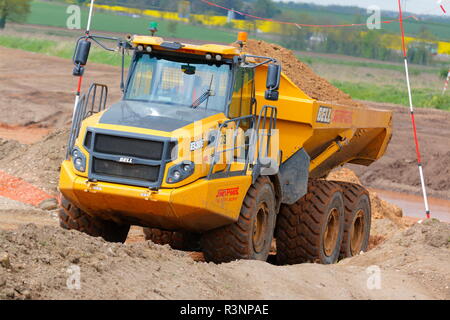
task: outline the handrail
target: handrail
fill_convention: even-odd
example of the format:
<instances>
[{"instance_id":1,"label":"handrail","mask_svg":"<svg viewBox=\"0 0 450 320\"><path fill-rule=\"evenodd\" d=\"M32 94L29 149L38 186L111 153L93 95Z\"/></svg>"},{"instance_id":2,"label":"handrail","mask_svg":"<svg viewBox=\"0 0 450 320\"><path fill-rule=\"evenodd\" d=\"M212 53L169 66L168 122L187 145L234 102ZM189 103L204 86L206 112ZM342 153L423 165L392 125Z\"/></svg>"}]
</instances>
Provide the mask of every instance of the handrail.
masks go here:
<instances>
[{"instance_id":1,"label":"handrail","mask_svg":"<svg viewBox=\"0 0 450 320\"><path fill-rule=\"evenodd\" d=\"M221 123L217 131L217 135L214 144L214 150L209 169L207 179L221 178L239 175L246 175L249 165L256 165L258 173L260 170L261 164L259 160L263 157L267 158L269 155L273 131L276 127L277 115L277 107L265 105L260 111L257 122L255 115L251 115L234 118ZM231 163L228 163L225 169L219 172L213 172L216 166L222 153L232 152L242 148L245 150L245 164L242 170L231 172ZM234 122L236 125L233 134L232 148L223 147L223 149L219 150L220 142L222 134L222 129L228 127L229 124ZM251 122L250 129L250 136L247 142L242 145L237 146L237 140L241 122L250 119ZM267 136L267 141L265 150L263 150L264 143L260 138Z\"/></svg>"},{"instance_id":2,"label":"handrail","mask_svg":"<svg viewBox=\"0 0 450 320\"><path fill-rule=\"evenodd\" d=\"M252 159L253 155L252 148L255 144L255 136L257 133L253 130L255 123L255 115L248 115L227 120L220 124L216 134L216 138L214 144L214 150L210 165L209 172L207 176L208 180L221 177L228 177L232 175L245 175L247 171L249 164ZM231 163L228 163L224 171L214 173L214 169L220 158L220 154L240 149L244 147L244 152L246 152L244 168L241 170L235 172L231 172ZM233 133L233 148L224 148L223 150L219 150L220 138L222 135L222 129L228 127L230 123L234 123L232 122L237 123ZM244 140L244 145L237 145L237 140L239 132L241 122L247 120L251 120L250 130L252 130L250 133L250 137L247 144Z\"/></svg>"},{"instance_id":3,"label":"handrail","mask_svg":"<svg viewBox=\"0 0 450 320\"><path fill-rule=\"evenodd\" d=\"M79 134L81 122L86 118L91 115L100 112L106 108L107 97L108 95L108 88L106 85L95 83L93 83L90 87L87 93L82 96L78 102L75 110L69 138L68 146L66 154L66 159L69 159L73 148L75 144L75 141ZM101 88L99 102L95 110L95 105L97 94L97 87ZM88 104L91 108L87 111Z\"/></svg>"},{"instance_id":4,"label":"handrail","mask_svg":"<svg viewBox=\"0 0 450 320\"><path fill-rule=\"evenodd\" d=\"M66 154L66 159L69 159L73 148L75 143L75 141L78 136L82 119L82 116L85 112L87 97L85 93L79 100L75 110L70 132L69 140L67 149Z\"/></svg>"},{"instance_id":5,"label":"handrail","mask_svg":"<svg viewBox=\"0 0 450 320\"><path fill-rule=\"evenodd\" d=\"M258 139L259 146L258 151L258 159L262 156L267 157L269 154L271 139L273 134L272 130L276 129L277 113L277 108L273 106L265 105L261 110L259 115L257 124L256 129L258 133L258 137L267 135L267 139L266 149L264 155L262 148L264 145L260 139ZM267 122L268 110L270 110L269 121L269 125L267 128ZM262 116L264 112L264 118ZM261 124L264 126L261 128ZM265 132L267 129L267 134Z\"/></svg>"},{"instance_id":6,"label":"handrail","mask_svg":"<svg viewBox=\"0 0 450 320\"><path fill-rule=\"evenodd\" d=\"M90 87L87 94L87 101L88 103L90 99L90 109L89 111L85 113L84 118L85 118L95 113L96 113L100 112L106 108L106 104L108 95L108 88L107 86L103 84L93 83ZM100 87L101 89L99 102L97 110L94 110L95 106L96 99L97 93L97 88ZM91 99L91 96L92 92L93 94Z\"/></svg>"}]
</instances>

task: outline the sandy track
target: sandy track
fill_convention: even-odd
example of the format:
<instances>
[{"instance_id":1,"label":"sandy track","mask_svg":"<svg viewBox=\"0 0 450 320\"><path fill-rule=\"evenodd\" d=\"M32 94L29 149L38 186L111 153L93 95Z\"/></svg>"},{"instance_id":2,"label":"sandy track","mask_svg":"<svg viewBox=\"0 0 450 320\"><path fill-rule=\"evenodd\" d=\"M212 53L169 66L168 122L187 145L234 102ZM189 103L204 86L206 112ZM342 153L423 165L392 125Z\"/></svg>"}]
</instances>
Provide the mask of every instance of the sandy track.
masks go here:
<instances>
[{"instance_id":1,"label":"sandy track","mask_svg":"<svg viewBox=\"0 0 450 320\"><path fill-rule=\"evenodd\" d=\"M258 261L239 261L219 265L195 261L186 253L174 250L148 242L135 243L126 245L107 243L98 238L93 238L75 231L67 231L52 227L25 226L14 232L0 231L0 255L7 251L10 268L0 267L0 298L19 299L30 298L39 299L233 299L450 299L448 286L450 279L448 268L443 268L448 262L448 245L444 237L450 235L449 228L430 221L428 225L417 225L375 249L361 256L343 261L336 265L305 264L281 267ZM67 268L75 266L80 268L81 290L69 290L66 285L68 277ZM366 284L373 269L366 269L375 264L380 268L380 287L376 288ZM397 244L399 237L402 242Z\"/></svg>"}]
</instances>

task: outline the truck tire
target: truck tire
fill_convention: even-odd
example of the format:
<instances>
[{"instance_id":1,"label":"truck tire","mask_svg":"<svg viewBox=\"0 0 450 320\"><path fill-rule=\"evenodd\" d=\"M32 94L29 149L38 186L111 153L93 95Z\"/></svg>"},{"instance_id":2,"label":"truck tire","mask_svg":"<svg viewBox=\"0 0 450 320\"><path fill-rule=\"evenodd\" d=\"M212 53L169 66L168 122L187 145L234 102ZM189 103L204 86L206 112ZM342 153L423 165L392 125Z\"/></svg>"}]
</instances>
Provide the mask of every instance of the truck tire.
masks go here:
<instances>
[{"instance_id":1,"label":"truck tire","mask_svg":"<svg viewBox=\"0 0 450 320\"><path fill-rule=\"evenodd\" d=\"M338 183L322 180L312 180L309 184L307 194L292 205L282 205L277 221L276 233L277 253L277 263L282 265L287 264L295 264L307 262L315 262L325 264L331 264L337 262L340 252L340 247L344 231L344 216L345 212L344 208L343 191Z\"/></svg>"},{"instance_id":2,"label":"truck tire","mask_svg":"<svg viewBox=\"0 0 450 320\"><path fill-rule=\"evenodd\" d=\"M344 192L345 220L344 232L340 257L343 258L358 255L361 251L366 252L368 247L369 243L371 221L371 205L368 191L363 187L359 185L351 183L339 182Z\"/></svg>"},{"instance_id":3,"label":"truck tire","mask_svg":"<svg viewBox=\"0 0 450 320\"><path fill-rule=\"evenodd\" d=\"M101 237L105 240L111 242L125 242L131 225L120 225L113 222L93 217L82 211L62 196L61 197L59 215L60 226L65 229L70 230L76 230L87 234L94 237Z\"/></svg>"},{"instance_id":4,"label":"truck tire","mask_svg":"<svg viewBox=\"0 0 450 320\"><path fill-rule=\"evenodd\" d=\"M256 260L266 261L268 257L272 242L277 212L276 211L276 201L274 187L268 177L260 177L249 189L243 202L238 221L232 224L219 228L213 230L203 234L201 240L201 246L206 261L211 261L217 263L229 262L237 259Z\"/></svg>"},{"instance_id":5,"label":"truck tire","mask_svg":"<svg viewBox=\"0 0 450 320\"><path fill-rule=\"evenodd\" d=\"M184 232L175 232L162 230L154 228L143 228L144 234L146 240L150 240L154 243L161 245L165 245L168 244L171 248L176 250L191 251L198 251L200 247L199 242L199 237L197 234Z\"/></svg>"}]
</instances>

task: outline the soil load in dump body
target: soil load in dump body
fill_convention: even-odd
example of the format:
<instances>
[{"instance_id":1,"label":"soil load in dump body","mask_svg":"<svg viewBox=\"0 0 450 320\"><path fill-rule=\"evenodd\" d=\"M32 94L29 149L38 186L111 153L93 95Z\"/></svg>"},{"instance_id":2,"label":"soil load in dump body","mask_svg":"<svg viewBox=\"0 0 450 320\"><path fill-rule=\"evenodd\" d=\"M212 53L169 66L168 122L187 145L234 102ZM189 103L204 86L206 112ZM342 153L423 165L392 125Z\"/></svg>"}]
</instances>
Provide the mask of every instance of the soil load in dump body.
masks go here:
<instances>
[{"instance_id":1,"label":"soil load in dump body","mask_svg":"<svg viewBox=\"0 0 450 320\"><path fill-rule=\"evenodd\" d=\"M334 104L348 106L359 107L363 107L364 105L353 100L350 96L334 86L326 80L317 75L310 67L300 61L294 53L294 52L278 45L265 42L261 40L249 40L244 47L244 51L254 55L265 56L274 58L281 64L283 73L306 94L310 97L317 100Z\"/></svg>"}]
</instances>

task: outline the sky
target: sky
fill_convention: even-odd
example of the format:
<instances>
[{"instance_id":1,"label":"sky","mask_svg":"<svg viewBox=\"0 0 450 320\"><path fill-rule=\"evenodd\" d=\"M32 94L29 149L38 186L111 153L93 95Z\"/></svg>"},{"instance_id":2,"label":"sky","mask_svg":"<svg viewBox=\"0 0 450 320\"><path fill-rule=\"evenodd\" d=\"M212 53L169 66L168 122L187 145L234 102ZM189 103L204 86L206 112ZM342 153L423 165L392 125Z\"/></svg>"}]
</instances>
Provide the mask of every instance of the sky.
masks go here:
<instances>
[{"instance_id":1,"label":"sky","mask_svg":"<svg viewBox=\"0 0 450 320\"><path fill-rule=\"evenodd\" d=\"M377 5L383 10L398 11L398 0L280 0L286 2L291 1L305 3L312 3L320 5L332 5L355 6L366 8L372 5ZM438 0L402 0L402 6L404 11L406 11L418 14L430 14L443 15L443 11L439 7ZM447 12L447 16L450 16L450 0L440 0Z\"/></svg>"}]
</instances>

